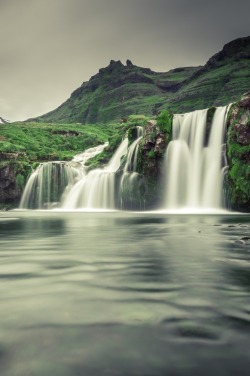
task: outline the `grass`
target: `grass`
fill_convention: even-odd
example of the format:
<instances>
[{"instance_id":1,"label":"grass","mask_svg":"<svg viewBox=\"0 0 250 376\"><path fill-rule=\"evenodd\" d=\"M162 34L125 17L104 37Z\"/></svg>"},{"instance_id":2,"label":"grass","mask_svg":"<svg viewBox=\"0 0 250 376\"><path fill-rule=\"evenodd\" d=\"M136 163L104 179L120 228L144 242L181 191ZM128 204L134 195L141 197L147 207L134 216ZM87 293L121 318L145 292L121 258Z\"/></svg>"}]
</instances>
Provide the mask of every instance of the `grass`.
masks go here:
<instances>
[{"instance_id":1,"label":"grass","mask_svg":"<svg viewBox=\"0 0 250 376\"><path fill-rule=\"evenodd\" d=\"M76 154L85 150L90 147L106 142L111 137L115 135L118 131L118 124L110 124L106 125L98 124L93 125L61 124L33 123L14 123L1 126L0 131L1 131L0 152L11 153L23 153L23 158L33 161L54 160L70 160Z\"/></svg>"}]
</instances>

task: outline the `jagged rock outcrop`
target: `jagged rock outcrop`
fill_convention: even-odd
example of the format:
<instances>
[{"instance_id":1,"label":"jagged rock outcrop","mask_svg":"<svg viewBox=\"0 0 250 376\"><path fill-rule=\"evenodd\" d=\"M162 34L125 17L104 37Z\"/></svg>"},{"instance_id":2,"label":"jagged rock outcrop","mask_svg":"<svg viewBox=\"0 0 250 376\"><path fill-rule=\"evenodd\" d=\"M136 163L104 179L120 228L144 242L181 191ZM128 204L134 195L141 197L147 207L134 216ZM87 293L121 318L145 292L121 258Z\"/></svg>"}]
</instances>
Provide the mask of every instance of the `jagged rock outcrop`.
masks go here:
<instances>
[{"instance_id":1,"label":"jagged rock outcrop","mask_svg":"<svg viewBox=\"0 0 250 376\"><path fill-rule=\"evenodd\" d=\"M149 120L145 128L143 140L141 147L141 171L147 179L159 180L159 178L163 172L161 168L162 167L160 162L165 152L167 143L166 138L166 134L160 130L156 120Z\"/></svg>"},{"instance_id":2,"label":"jagged rock outcrop","mask_svg":"<svg viewBox=\"0 0 250 376\"><path fill-rule=\"evenodd\" d=\"M171 139L172 127L172 115L165 111L158 116L156 120L149 120L145 126L143 138L140 147L138 161L138 170L142 175L144 179L144 200L147 204L147 209L157 207L160 203L162 197L163 179L165 173L163 163L167 146Z\"/></svg>"},{"instance_id":3,"label":"jagged rock outcrop","mask_svg":"<svg viewBox=\"0 0 250 376\"><path fill-rule=\"evenodd\" d=\"M1 124L5 124L8 122L6 120L1 117L0 118L0 126Z\"/></svg>"},{"instance_id":4,"label":"jagged rock outcrop","mask_svg":"<svg viewBox=\"0 0 250 376\"><path fill-rule=\"evenodd\" d=\"M250 92L243 95L240 101L231 106L227 123L227 153L229 168L226 185L227 185L228 201L231 203L232 209L241 211L250 212Z\"/></svg>"}]
</instances>

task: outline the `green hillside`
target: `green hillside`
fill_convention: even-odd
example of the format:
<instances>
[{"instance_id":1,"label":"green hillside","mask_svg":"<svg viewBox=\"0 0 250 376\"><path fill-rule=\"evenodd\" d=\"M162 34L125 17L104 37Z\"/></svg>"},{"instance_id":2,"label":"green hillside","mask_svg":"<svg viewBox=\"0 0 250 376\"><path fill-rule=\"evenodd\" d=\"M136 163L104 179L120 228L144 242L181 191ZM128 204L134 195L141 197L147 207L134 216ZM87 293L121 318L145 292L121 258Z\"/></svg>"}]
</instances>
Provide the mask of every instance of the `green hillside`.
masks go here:
<instances>
[{"instance_id":1,"label":"green hillside","mask_svg":"<svg viewBox=\"0 0 250 376\"><path fill-rule=\"evenodd\" d=\"M167 109L175 113L181 113L214 106L224 105L238 100L241 95L250 89L250 37L237 39L225 45L221 51L210 58L203 67L193 67L177 68L165 73L154 72L148 68L144 68L133 65L128 59L125 66L119 61L111 61L107 67L102 69L87 82L73 92L68 100L52 112L31 120L56 123L79 123L83 124L100 123L106 123L112 121L117 121L132 114L143 114L151 116L163 109Z\"/></svg>"}]
</instances>

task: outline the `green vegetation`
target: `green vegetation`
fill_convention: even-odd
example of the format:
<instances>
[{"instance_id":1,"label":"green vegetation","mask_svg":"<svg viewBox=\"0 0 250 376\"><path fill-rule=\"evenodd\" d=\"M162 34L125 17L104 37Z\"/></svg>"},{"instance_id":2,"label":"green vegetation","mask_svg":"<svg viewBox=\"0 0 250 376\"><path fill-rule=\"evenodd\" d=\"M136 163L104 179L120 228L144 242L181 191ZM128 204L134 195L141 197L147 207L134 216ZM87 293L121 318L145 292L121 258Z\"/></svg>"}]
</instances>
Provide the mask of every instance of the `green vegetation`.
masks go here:
<instances>
[{"instance_id":1,"label":"green vegetation","mask_svg":"<svg viewBox=\"0 0 250 376\"><path fill-rule=\"evenodd\" d=\"M127 118L124 118L122 123L119 125L117 125L117 130L118 132L113 135L108 139L109 143L108 147L101 153L87 161L86 165L88 166L89 170L100 167L100 166L108 163L116 149L117 149L123 138L127 136L130 144L132 142L137 138L137 126L145 127L145 126L149 118L143 115L131 115Z\"/></svg>"},{"instance_id":2,"label":"green vegetation","mask_svg":"<svg viewBox=\"0 0 250 376\"><path fill-rule=\"evenodd\" d=\"M154 72L149 69L136 66L129 61L124 65L119 61L111 61L108 67L100 69L98 73L72 93L71 97L57 109L36 119L24 123L0 124L0 177L4 181L0 190L0 202L8 203L12 198L7 193L12 191L15 201L19 197L29 174L42 161L71 160L73 156L91 147L109 141L108 147L100 154L88 161L89 170L108 163L116 149L126 135L131 145L137 135L137 126L144 126L145 132L139 151L138 171L142 177L138 196L143 196L140 206L145 199L153 205L159 197L159 178L162 174L162 162L167 145L171 141L173 113L182 113L200 109L208 108L206 135L207 142L215 107L236 101L245 92L249 91L250 79L250 37L245 37L231 42L225 46L222 51L213 56L203 67L194 67L178 68L165 73ZM231 120L228 131L227 152L230 166L228 176L228 194L234 208L250 211L250 173L249 169L250 155L249 142L244 133L249 133L249 111L247 123L241 116L247 110L236 103L230 111ZM237 112L233 116L233 109ZM149 119L156 119L150 123Z\"/></svg>"},{"instance_id":3,"label":"green vegetation","mask_svg":"<svg viewBox=\"0 0 250 376\"><path fill-rule=\"evenodd\" d=\"M170 134L171 136L172 130L172 126L173 114L170 114L167 110L163 110L157 117L157 125L158 125L161 132L165 132L166 134Z\"/></svg>"},{"instance_id":4,"label":"green vegetation","mask_svg":"<svg viewBox=\"0 0 250 376\"><path fill-rule=\"evenodd\" d=\"M183 113L195 110L224 105L237 100L245 92L249 90L250 80L250 36L228 43L221 52L214 55L204 66L177 68L165 73L154 72L147 68L138 67L129 62L125 66L119 61L111 61L107 67L103 68L87 82L73 92L68 100L55 110L36 119L38 121L61 123L83 123L81 124L120 122L121 117L127 117L132 114L144 114L151 117L155 115L160 111L167 109L173 113Z\"/></svg>"},{"instance_id":5,"label":"green vegetation","mask_svg":"<svg viewBox=\"0 0 250 376\"><path fill-rule=\"evenodd\" d=\"M227 179L227 190L230 202L234 210L237 210L250 212L250 148L249 139L250 117L250 113L240 107L240 102L230 108L229 118L231 118L230 125L228 130L227 145L227 154L230 166ZM246 114L248 114L248 118L246 118Z\"/></svg>"},{"instance_id":6,"label":"green vegetation","mask_svg":"<svg viewBox=\"0 0 250 376\"><path fill-rule=\"evenodd\" d=\"M18 173L16 177L16 184L19 189L23 189L25 185L25 178L22 174Z\"/></svg>"},{"instance_id":7,"label":"green vegetation","mask_svg":"<svg viewBox=\"0 0 250 376\"><path fill-rule=\"evenodd\" d=\"M35 123L14 123L1 126L1 135L4 140L0 142L0 151L7 153L23 153L23 159L32 161L69 160L76 154L83 151L88 148L106 142L108 138L114 135L118 132L118 124L100 125L101 124L90 125L78 125Z\"/></svg>"},{"instance_id":8,"label":"green vegetation","mask_svg":"<svg viewBox=\"0 0 250 376\"><path fill-rule=\"evenodd\" d=\"M148 156L150 158L155 158L155 152L152 148L150 151L149 149Z\"/></svg>"},{"instance_id":9,"label":"green vegetation","mask_svg":"<svg viewBox=\"0 0 250 376\"><path fill-rule=\"evenodd\" d=\"M20 201L21 193L30 174L37 167L40 162L59 160L70 160L77 154L82 152L88 148L102 144L108 140L110 141L109 149L111 154L116 146L121 140L120 128L119 124L93 125L60 124L34 123L23 123L1 124L0 131L0 177L3 182L0 188L0 203L4 203L4 208L16 207Z\"/></svg>"}]
</instances>

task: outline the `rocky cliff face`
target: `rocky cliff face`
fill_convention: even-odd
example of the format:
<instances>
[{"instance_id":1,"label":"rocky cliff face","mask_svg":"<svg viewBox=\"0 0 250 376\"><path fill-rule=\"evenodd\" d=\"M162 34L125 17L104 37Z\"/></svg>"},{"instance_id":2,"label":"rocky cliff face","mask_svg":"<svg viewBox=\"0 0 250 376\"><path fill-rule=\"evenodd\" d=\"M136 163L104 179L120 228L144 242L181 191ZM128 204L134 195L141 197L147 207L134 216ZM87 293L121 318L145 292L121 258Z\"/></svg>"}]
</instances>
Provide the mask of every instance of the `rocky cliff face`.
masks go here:
<instances>
[{"instance_id":1,"label":"rocky cliff face","mask_svg":"<svg viewBox=\"0 0 250 376\"><path fill-rule=\"evenodd\" d=\"M23 177L20 173L23 169L21 162L18 161L19 156L18 153L0 153L0 208L3 207L3 208L17 206L20 200L25 181Z\"/></svg>"},{"instance_id":2,"label":"rocky cliff face","mask_svg":"<svg viewBox=\"0 0 250 376\"><path fill-rule=\"evenodd\" d=\"M239 102L233 104L230 110L227 125L227 153L229 168L227 182L228 200L234 210L250 212L250 91L247 94L243 95Z\"/></svg>"},{"instance_id":3,"label":"rocky cliff face","mask_svg":"<svg viewBox=\"0 0 250 376\"><path fill-rule=\"evenodd\" d=\"M250 88L250 37L236 39L224 46L222 50L209 59L203 67L193 67L177 68L165 73L155 72L149 69L136 66L129 59L124 66L120 61L111 60L109 65L102 69L87 82L73 92L68 100L55 110L36 119L36 121L73 123L103 123L111 121L117 121L132 114L142 114L150 116L154 115L163 109L167 109L174 113L182 113L214 106L225 105L236 100Z\"/></svg>"},{"instance_id":4,"label":"rocky cliff face","mask_svg":"<svg viewBox=\"0 0 250 376\"><path fill-rule=\"evenodd\" d=\"M145 202L147 202L147 208L156 207L160 204L160 202L162 195L162 179L164 175L163 162L166 149L167 145L171 138L171 128L169 131L170 133L165 132L161 129L156 120L149 120L145 128L144 134L143 141L141 145L140 152L139 167L140 171L144 177L145 191Z\"/></svg>"}]
</instances>

